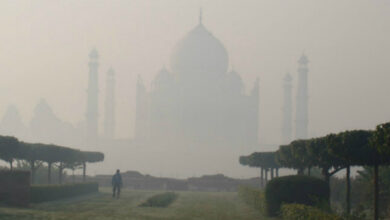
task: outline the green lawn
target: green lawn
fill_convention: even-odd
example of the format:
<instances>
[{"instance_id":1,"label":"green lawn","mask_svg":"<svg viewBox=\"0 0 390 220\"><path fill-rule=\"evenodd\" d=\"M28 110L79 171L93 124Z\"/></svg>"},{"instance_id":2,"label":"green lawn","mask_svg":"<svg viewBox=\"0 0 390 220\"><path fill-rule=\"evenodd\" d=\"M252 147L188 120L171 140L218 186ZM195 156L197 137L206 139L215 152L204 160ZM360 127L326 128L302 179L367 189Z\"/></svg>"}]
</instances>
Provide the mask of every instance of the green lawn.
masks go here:
<instances>
[{"instance_id":1,"label":"green lawn","mask_svg":"<svg viewBox=\"0 0 390 220\"><path fill-rule=\"evenodd\" d=\"M243 203L238 197L236 193L229 193L223 192L219 193L199 192L178 192L179 196L177 200L167 208L138 207L138 205L149 197L160 192L135 191L123 191L120 199L113 199L110 194L109 189L104 189L98 194L73 199L32 205L30 209L6 208L0 208L0 219L52 219L77 220L98 219L125 219L148 220L156 219L163 220L163 219L176 220L180 219L187 220L192 219L223 220L257 219L264 220L269 219L264 217L257 211Z\"/></svg>"}]
</instances>

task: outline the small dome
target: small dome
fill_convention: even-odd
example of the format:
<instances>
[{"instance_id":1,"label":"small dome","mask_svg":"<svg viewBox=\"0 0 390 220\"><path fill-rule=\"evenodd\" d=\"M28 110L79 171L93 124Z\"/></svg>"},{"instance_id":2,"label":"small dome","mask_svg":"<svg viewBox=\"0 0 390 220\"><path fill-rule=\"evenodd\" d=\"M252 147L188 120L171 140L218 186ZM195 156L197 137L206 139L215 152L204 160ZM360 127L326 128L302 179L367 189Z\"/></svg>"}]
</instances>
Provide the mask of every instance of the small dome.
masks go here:
<instances>
[{"instance_id":1,"label":"small dome","mask_svg":"<svg viewBox=\"0 0 390 220\"><path fill-rule=\"evenodd\" d=\"M226 73L228 66L228 54L222 43L216 38L204 27L202 23L198 23L200 24L191 31L177 44L171 57L171 68L174 74L216 74L218 75Z\"/></svg>"},{"instance_id":2,"label":"small dome","mask_svg":"<svg viewBox=\"0 0 390 220\"><path fill-rule=\"evenodd\" d=\"M153 81L153 84L154 88L159 88L167 86L171 86L174 80L172 75L168 72L168 71L165 67L161 69Z\"/></svg>"},{"instance_id":3,"label":"small dome","mask_svg":"<svg viewBox=\"0 0 390 220\"><path fill-rule=\"evenodd\" d=\"M298 61L299 64L305 65L309 63L309 61L306 55L304 54L302 54L302 55Z\"/></svg>"},{"instance_id":4,"label":"small dome","mask_svg":"<svg viewBox=\"0 0 390 220\"><path fill-rule=\"evenodd\" d=\"M233 70L227 74L228 83L231 89L234 89L240 91L238 92L242 92L244 87L241 76L235 71Z\"/></svg>"},{"instance_id":5,"label":"small dome","mask_svg":"<svg viewBox=\"0 0 390 220\"><path fill-rule=\"evenodd\" d=\"M98 53L96 49L97 48L93 48L90 53L89 56L91 59L97 59L98 57Z\"/></svg>"}]
</instances>

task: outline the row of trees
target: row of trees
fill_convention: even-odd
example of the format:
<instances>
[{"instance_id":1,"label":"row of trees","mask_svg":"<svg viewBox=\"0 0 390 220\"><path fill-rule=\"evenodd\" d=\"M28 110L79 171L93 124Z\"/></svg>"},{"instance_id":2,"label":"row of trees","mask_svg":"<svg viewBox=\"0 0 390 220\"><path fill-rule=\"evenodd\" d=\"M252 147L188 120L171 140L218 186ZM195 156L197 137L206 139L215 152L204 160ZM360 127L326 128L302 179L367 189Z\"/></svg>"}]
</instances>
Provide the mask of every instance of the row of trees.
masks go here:
<instances>
[{"instance_id":1,"label":"row of trees","mask_svg":"<svg viewBox=\"0 0 390 220\"><path fill-rule=\"evenodd\" d=\"M382 165L390 165L390 123L386 123L377 126L375 131L363 130L359 130L347 131L336 134L330 134L322 137L305 140L296 140L287 145L282 145L274 154L274 161L265 163L262 159L258 160L254 157L249 156L240 158L240 164L247 165L263 168L270 165L275 166L297 169L299 174L303 174L303 170L307 169L309 174L312 167L316 167L320 169L325 181L329 184L330 177L342 169L346 169L346 182L347 186L346 201L346 212L350 214L350 166L370 166L374 167L374 219L378 219L378 194L379 190L378 185L378 167ZM265 152L268 154L271 152Z\"/></svg>"},{"instance_id":2,"label":"row of trees","mask_svg":"<svg viewBox=\"0 0 390 220\"><path fill-rule=\"evenodd\" d=\"M260 168L260 177L261 187L263 187L268 180L268 170L270 173L270 178L273 179L275 175L277 178L279 175L279 171L280 165L276 161L276 153L274 152L255 152L250 155L246 156L241 156L239 159L240 164L247 166L252 167Z\"/></svg>"},{"instance_id":3,"label":"row of trees","mask_svg":"<svg viewBox=\"0 0 390 220\"><path fill-rule=\"evenodd\" d=\"M104 154L99 152L88 152L70 148L50 144L30 143L22 142L13 137L7 136L0 136L0 159L1 159L9 163L11 171L13 168L13 162L16 160L23 160L29 163L31 174L31 182L35 184L35 175L38 168L43 162L48 164L48 183L51 184L52 168L53 165L58 165L59 171L59 183L62 183L62 178L63 170L66 168L74 169L80 166L83 166L83 179L85 182L86 174L86 163L90 163L102 161L104 160Z\"/></svg>"}]
</instances>

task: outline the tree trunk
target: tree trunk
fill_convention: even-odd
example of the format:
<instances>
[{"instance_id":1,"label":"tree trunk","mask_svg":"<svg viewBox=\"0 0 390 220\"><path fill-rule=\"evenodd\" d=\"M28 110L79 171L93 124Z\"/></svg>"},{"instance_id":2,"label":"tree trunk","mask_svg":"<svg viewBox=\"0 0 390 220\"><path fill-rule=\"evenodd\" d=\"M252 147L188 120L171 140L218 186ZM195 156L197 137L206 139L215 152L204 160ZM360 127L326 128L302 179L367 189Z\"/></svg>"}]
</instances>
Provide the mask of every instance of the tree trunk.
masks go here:
<instances>
[{"instance_id":1,"label":"tree trunk","mask_svg":"<svg viewBox=\"0 0 390 220\"><path fill-rule=\"evenodd\" d=\"M265 186L267 184L268 180L268 169L265 169Z\"/></svg>"},{"instance_id":2,"label":"tree trunk","mask_svg":"<svg viewBox=\"0 0 390 220\"><path fill-rule=\"evenodd\" d=\"M50 162L48 162L48 184L51 184L51 177L52 163Z\"/></svg>"},{"instance_id":3,"label":"tree trunk","mask_svg":"<svg viewBox=\"0 0 390 220\"><path fill-rule=\"evenodd\" d=\"M86 162L83 162L83 182L87 181L86 180Z\"/></svg>"},{"instance_id":4,"label":"tree trunk","mask_svg":"<svg viewBox=\"0 0 390 220\"><path fill-rule=\"evenodd\" d=\"M304 169L300 168L297 170L297 175L304 175Z\"/></svg>"},{"instance_id":5,"label":"tree trunk","mask_svg":"<svg viewBox=\"0 0 390 220\"><path fill-rule=\"evenodd\" d=\"M327 173L324 177L325 182L327 183L328 187L330 187L330 175L328 174Z\"/></svg>"},{"instance_id":6,"label":"tree trunk","mask_svg":"<svg viewBox=\"0 0 390 220\"><path fill-rule=\"evenodd\" d=\"M329 188L330 186L330 177L329 170L325 168L322 169L322 174L324 178L324 180L327 184Z\"/></svg>"},{"instance_id":7,"label":"tree trunk","mask_svg":"<svg viewBox=\"0 0 390 220\"><path fill-rule=\"evenodd\" d=\"M75 176L74 171L76 170L72 169L72 183L75 183Z\"/></svg>"},{"instance_id":8,"label":"tree trunk","mask_svg":"<svg viewBox=\"0 0 390 220\"><path fill-rule=\"evenodd\" d=\"M11 160L9 161L10 167L10 171L13 171L13 160Z\"/></svg>"},{"instance_id":9,"label":"tree trunk","mask_svg":"<svg viewBox=\"0 0 390 220\"><path fill-rule=\"evenodd\" d=\"M62 162L60 162L59 169L59 184L62 184L63 172L63 166Z\"/></svg>"},{"instance_id":10,"label":"tree trunk","mask_svg":"<svg viewBox=\"0 0 390 220\"><path fill-rule=\"evenodd\" d=\"M311 167L308 167L308 176L311 176Z\"/></svg>"},{"instance_id":11,"label":"tree trunk","mask_svg":"<svg viewBox=\"0 0 390 220\"><path fill-rule=\"evenodd\" d=\"M33 161L30 161L31 173L31 183L34 184L35 182L35 161L31 160Z\"/></svg>"},{"instance_id":12,"label":"tree trunk","mask_svg":"<svg viewBox=\"0 0 390 220\"><path fill-rule=\"evenodd\" d=\"M346 193L346 211L349 216L350 213L350 195L351 191L350 176L350 166L347 166L346 171L346 190L347 188Z\"/></svg>"},{"instance_id":13,"label":"tree trunk","mask_svg":"<svg viewBox=\"0 0 390 220\"><path fill-rule=\"evenodd\" d=\"M276 177L279 177L279 168L276 168L275 175L276 173Z\"/></svg>"},{"instance_id":14,"label":"tree trunk","mask_svg":"<svg viewBox=\"0 0 390 220\"><path fill-rule=\"evenodd\" d=\"M260 170L260 180L261 188L264 187L264 169L262 168L260 168L261 172Z\"/></svg>"},{"instance_id":15,"label":"tree trunk","mask_svg":"<svg viewBox=\"0 0 390 220\"><path fill-rule=\"evenodd\" d=\"M326 182L329 192L330 192L330 178L331 174L330 176L329 171L327 168L322 168L322 174L324 178L325 183ZM329 197L328 202L329 208L331 204L330 203L330 199Z\"/></svg>"},{"instance_id":16,"label":"tree trunk","mask_svg":"<svg viewBox=\"0 0 390 220\"><path fill-rule=\"evenodd\" d=\"M378 166L377 163L374 167L374 220L378 220L379 218L379 211L378 207L379 203L379 192L378 175Z\"/></svg>"},{"instance_id":17,"label":"tree trunk","mask_svg":"<svg viewBox=\"0 0 390 220\"><path fill-rule=\"evenodd\" d=\"M274 169L272 167L270 170L271 180L274 178Z\"/></svg>"}]
</instances>

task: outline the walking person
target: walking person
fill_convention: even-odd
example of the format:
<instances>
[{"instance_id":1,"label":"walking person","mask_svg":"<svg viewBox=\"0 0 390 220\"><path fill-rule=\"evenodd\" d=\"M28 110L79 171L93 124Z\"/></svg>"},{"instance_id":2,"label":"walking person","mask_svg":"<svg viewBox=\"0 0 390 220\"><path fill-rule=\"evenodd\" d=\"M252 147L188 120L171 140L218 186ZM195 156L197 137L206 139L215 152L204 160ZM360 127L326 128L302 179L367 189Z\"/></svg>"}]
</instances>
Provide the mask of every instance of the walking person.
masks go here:
<instances>
[{"instance_id":1,"label":"walking person","mask_svg":"<svg viewBox=\"0 0 390 220\"><path fill-rule=\"evenodd\" d=\"M119 168L113 176L112 179L113 194L113 198L119 198L120 194L120 190L122 186L122 178L120 172Z\"/></svg>"}]
</instances>

